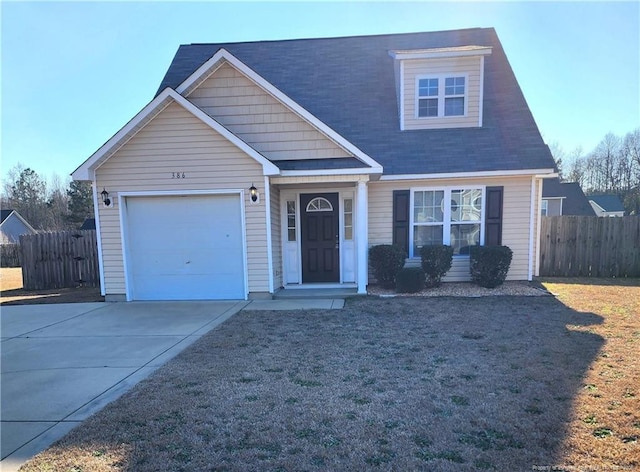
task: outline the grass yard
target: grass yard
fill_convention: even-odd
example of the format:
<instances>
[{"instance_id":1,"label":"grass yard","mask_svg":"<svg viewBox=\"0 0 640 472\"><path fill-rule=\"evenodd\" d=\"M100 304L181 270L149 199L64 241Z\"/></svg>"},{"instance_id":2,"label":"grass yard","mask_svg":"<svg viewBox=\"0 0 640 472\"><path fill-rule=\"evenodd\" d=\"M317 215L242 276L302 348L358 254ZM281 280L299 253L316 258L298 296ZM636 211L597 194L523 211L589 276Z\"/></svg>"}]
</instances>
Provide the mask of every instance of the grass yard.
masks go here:
<instances>
[{"instance_id":1,"label":"grass yard","mask_svg":"<svg viewBox=\"0 0 640 472\"><path fill-rule=\"evenodd\" d=\"M579 312L594 313L603 318L603 323L585 327L569 326L569 329L580 331L602 337L605 342L585 373L582 388L574 398L567 436L563 443L563 463L587 470L592 467L596 470L640 470L640 279L621 280L611 279L559 279L547 279L544 286L564 304Z\"/></svg>"},{"instance_id":2,"label":"grass yard","mask_svg":"<svg viewBox=\"0 0 640 472\"><path fill-rule=\"evenodd\" d=\"M344 310L293 312L242 312L203 338L120 399L111 404L24 466L25 471L288 470L427 470L431 471L630 470L640 469L640 379L637 359L640 346L640 285L592 285L555 280L544 285L559 297L527 297L350 299Z\"/></svg>"},{"instance_id":3,"label":"grass yard","mask_svg":"<svg viewBox=\"0 0 640 472\"><path fill-rule=\"evenodd\" d=\"M48 304L55 303L71 303L104 301L104 297L100 295L100 288L86 287L54 289L29 291L23 289L22 268L8 268L2 267L0 270L0 305Z\"/></svg>"},{"instance_id":4,"label":"grass yard","mask_svg":"<svg viewBox=\"0 0 640 472\"><path fill-rule=\"evenodd\" d=\"M3 292L11 290L15 290L22 289L23 285L22 276L22 270L20 267L14 268L6 268L2 267L4 268L0 268L0 291Z\"/></svg>"}]
</instances>

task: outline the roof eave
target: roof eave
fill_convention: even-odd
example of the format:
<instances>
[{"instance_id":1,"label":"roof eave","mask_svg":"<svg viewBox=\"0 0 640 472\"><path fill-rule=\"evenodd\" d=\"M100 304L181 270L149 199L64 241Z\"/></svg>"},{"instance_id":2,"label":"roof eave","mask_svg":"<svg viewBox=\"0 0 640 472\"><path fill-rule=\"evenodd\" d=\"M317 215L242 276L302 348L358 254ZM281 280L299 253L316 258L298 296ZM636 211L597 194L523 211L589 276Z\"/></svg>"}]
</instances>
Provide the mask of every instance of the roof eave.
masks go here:
<instances>
[{"instance_id":1,"label":"roof eave","mask_svg":"<svg viewBox=\"0 0 640 472\"><path fill-rule=\"evenodd\" d=\"M341 175L381 175L383 171L382 166L366 168L325 169L303 170L293 170L281 171L281 176L286 177L320 176Z\"/></svg>"},{"instance_id":2,"label":"roof eave","mask_svg":"<svg viewBox=\"0 0 640 472\"><path fill-rule=\"evenodd\" d=\"M167 88L158 95L108 141L71 174L73 180L86 180L91 181L95 180L95 171L136 134L143 127L172 102L177 103L244 152L263 166L264 175L279 175L280 171L273 163L214 119L205 113L181 95L171 88Z\"/></svg>"},{"instance_id":3,"label":"roof eave","mask_svg":"<svg viewBox=\"0 0 640 472\"><path fill-rule=\"evenodd\" d=\"M394 59L404 60L409 59L427 59L444 58L459 57L480 56L484 56L492 54L492 46L463 46L460 47L424 49L406 50L393 50L389 51L389 55Z\"/></svg>"},{"instance_id":4,"label":"roof eave","mask_svg":"<svg viewBox=\"0 0 640 472\"><path fill-rule=\"evenodd\" d=\"M391 174L383 175L380 180L392 181L393 180L412 180L435 179L462 178L495 177L506 177L529 176L537 178L552 178L558 175L553 168L542 168L540 169L502 170L488 171L455 172L445 173L406 174Z\"/></svg>"}]
</instances>

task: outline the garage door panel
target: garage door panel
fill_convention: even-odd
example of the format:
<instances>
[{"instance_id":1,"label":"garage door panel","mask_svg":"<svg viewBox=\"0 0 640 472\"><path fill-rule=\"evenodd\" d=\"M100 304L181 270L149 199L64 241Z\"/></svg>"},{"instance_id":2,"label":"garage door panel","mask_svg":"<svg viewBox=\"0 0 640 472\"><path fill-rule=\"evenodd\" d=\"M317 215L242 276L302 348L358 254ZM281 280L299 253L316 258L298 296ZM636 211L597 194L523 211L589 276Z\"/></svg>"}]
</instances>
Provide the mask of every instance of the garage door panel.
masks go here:
<instances>
[{"instance_id":1,"label":"garage door panel","mask_svg":"<svg viewBox=\"0 0 640 472\"><path fill-rule=\"evenodd\" d=\"M132 299L141 300L180 299L245 299L245 282L241 211L239 195L207 195L196 196L130 197L126 200L129 268Z\"/></svg>"},{"instance_id":2,"label":"garage door panel","mask_svg":"<svg viewBox=\"0 0 640 472\"><path fill-rule=\"evenodd\" d=\"M167 300L181 300L234 299L239 298L228 294L232 293L237 287L230 280L227 283L219 281L213 285L207 282L197 274L175 274L173 275L164 275L137 279L136 284L136 293L155 293L156 288L159 286L165 287L160 297L152 298L137 297L138 300L158 299ZM189 293L189 298L185 298L185 293Z\"/></svg>"}]
</instances>

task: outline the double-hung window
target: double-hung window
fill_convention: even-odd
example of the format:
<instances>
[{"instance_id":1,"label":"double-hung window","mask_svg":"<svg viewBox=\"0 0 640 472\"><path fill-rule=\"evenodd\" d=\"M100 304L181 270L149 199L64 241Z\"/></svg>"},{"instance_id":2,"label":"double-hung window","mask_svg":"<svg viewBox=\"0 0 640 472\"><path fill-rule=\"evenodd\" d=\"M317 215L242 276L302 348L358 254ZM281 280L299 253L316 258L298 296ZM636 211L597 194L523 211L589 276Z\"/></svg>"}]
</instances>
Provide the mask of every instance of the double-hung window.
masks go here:
<instances>
[{"instance_id":1,"label":"double-hung window","mask_svg":"<svg viewBox=\"0 0 640 472\"><path fill-rule=\"evenodd\" d=\"M483 244L484 225L483 210L484 188L443 188L441 189L417 189L412 192L412 203L410 241L410 257L420 257L420 249L426 245L438 245L443 244L452 246L454 250L454 255L467 255L471 246Z\"/></svg>"},{"instance_id":2,"label":"double-hung window","mask_svg":"<svg viewBox=\"0 0 640 472\"><path fill-rule=\"evenodd\" d=\"M438 77L423 77L417 79L417 118L460 116L465 116L465 108L467 97L467 76L440 76Z\"/></svg>"}]
</instances>

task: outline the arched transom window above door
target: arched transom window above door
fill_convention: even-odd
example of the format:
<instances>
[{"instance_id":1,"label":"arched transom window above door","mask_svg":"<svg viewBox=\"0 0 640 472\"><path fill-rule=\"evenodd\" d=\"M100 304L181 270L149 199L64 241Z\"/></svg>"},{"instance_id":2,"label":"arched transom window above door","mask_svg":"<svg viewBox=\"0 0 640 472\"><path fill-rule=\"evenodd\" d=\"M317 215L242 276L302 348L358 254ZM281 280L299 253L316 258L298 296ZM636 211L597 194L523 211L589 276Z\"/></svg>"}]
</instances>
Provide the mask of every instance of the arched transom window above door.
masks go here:
<instances>
[{"instance_id":1,"label":"arched transom window above door","mask_svg":"<svg viewBox=\"0 0 640 472\"><path fill-rule=\"evenodd\" d=\"M333 211L333 207L331 203L325 198L321 197L317 197L312 200L307 204L306 208L306 212L323 212L327 211L328 212Z\"/></svg>"}]
</instances>

